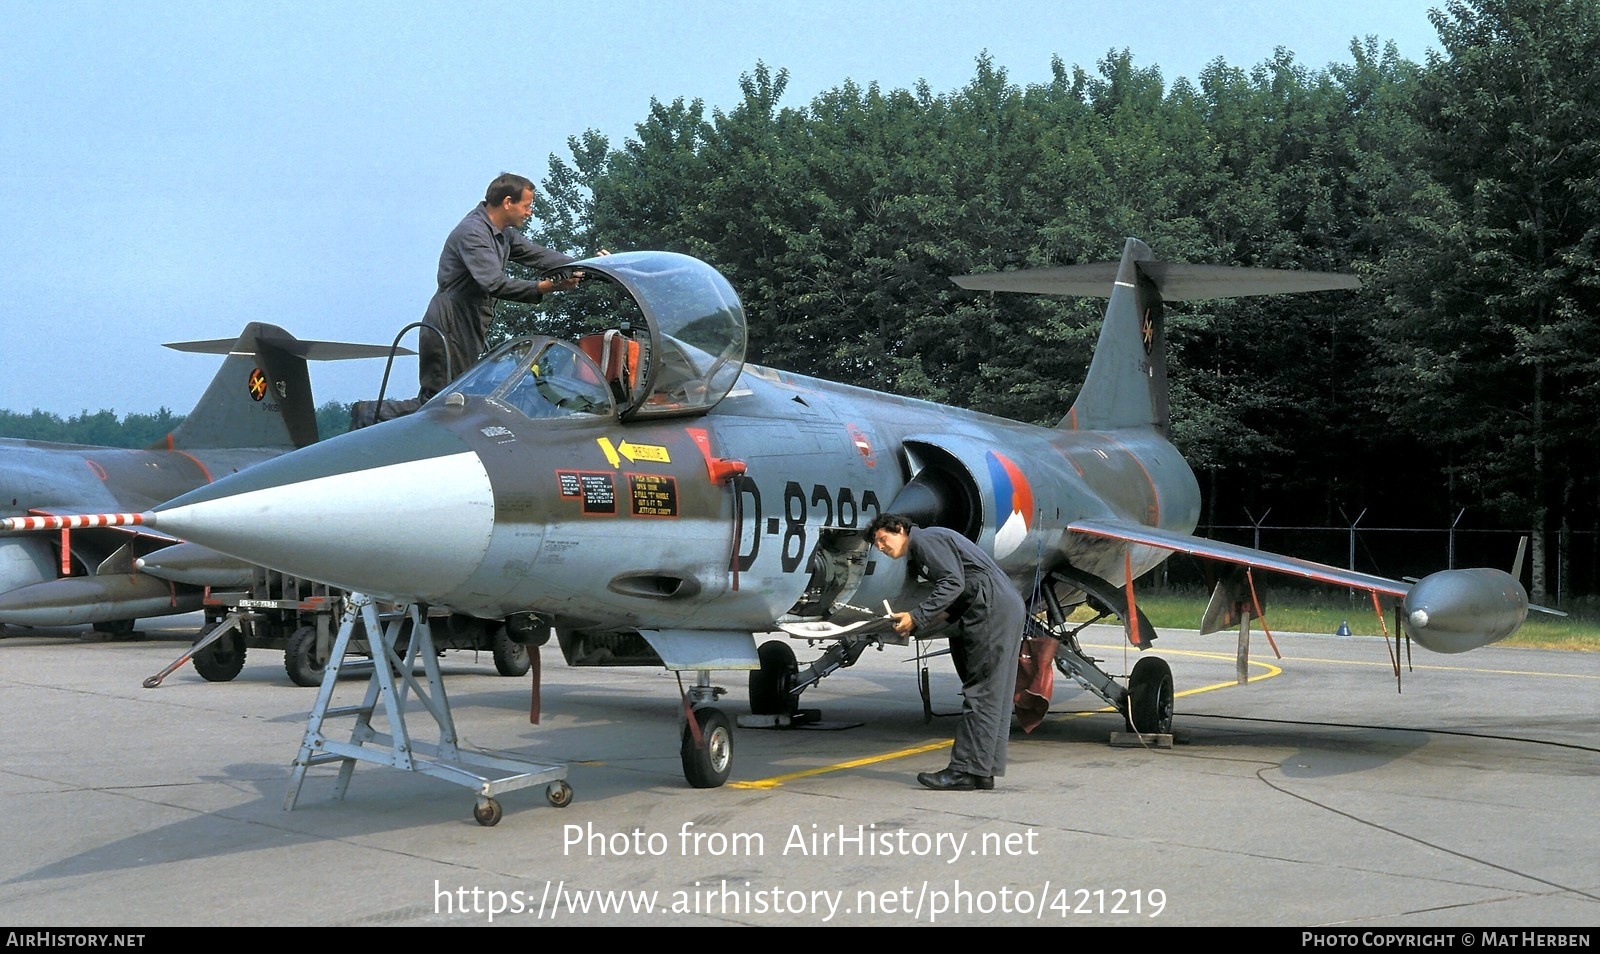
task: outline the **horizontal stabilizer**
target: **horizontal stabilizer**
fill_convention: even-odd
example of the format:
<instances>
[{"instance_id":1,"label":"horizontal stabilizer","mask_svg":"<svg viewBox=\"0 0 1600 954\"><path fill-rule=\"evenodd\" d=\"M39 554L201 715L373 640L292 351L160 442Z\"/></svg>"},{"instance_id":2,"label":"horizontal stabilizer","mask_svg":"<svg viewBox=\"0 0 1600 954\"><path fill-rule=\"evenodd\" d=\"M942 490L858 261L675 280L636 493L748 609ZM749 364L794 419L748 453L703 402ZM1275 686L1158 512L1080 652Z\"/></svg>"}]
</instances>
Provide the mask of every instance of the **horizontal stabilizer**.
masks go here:
<instances>
[{"instance_id":1,"label":"horizontal stabilizer","mask_svg":"<svg viewBox=\"0 0 1600 954\"><path fill-rule=\"evenodd\" d=\"M1139 261L1137 270L1152 281L1164 301L1187 301L1359 288L1360 280L1354 275L1323 272ZM968 290L1012 292L1064 296L1109 298L1121 263L1105 262L961 276L952 279L957 285Z\"/></svg>"},{"instance_id":2,"label":"horizontal stabilizer","mask_svg":"<svg viewBox=\"0 0 1600 954\"><path fill-rule=\"evenodd\" d=\"M263 333L258 339L263 345L270 345L300 358L312 360L340 360L389 357L391 346L330 341L310 341L297 339L291 336L280 338ZM238 350L239 338L228 338L165 343L165 347L184 352L228 355ZM403 356L416 354L412 350L402 347L393 349L395 354Z\"/></svg>"},{"instance_id":3,"label":"horizontal stabilizer","mask_svg":"<svg viewBox=\"0 0 1600 954\"><path fill-rule=\"evenodd\" d=\"M279 326L251 321L236 338L167 343L166 347L185 352L224 355L223 365L193 410L158 447L168 450L239 447L291 449L306 446L319 438L307 361L389 357L392 349L382 345L300 340Z\"/></svg>"}]
</instances>

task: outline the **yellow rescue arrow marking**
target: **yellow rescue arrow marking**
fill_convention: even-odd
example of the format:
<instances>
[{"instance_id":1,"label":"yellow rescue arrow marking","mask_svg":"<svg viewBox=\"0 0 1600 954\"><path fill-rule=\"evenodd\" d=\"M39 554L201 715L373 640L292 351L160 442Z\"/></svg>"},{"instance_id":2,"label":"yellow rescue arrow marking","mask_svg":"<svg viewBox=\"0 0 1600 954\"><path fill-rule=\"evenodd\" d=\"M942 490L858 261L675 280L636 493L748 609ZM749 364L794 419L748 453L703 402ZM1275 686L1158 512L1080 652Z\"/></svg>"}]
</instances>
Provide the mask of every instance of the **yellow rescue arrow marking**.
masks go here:
<instances>
[{"instance_id":1,"label":"yellow rescue arrow marking","mask_svg":"<svg viewBox=\"0 0 1600 954\"><path fill-rule=\"evenodd\" d=\"M632 443L625 440L615 445L606 437L597 438L597 443L610 463L615 468L620 468L621 459L625 457L630 462L646 461L662 463L670 463L670 455L667 447L660 445L653 445Z\"/></svg>"},{"instance_id":2,"label":"yellow rescue arrow marking","mask_svg":"<svg viewBox=\"0 0 1600 954\"><path fill-rule=\"evenodd\" d=\"M664 463L670 463L670 457L666 446L636 444L624 441L616 449L631 462L636 462L642 460Z\"/></svg>"}]
</instances>

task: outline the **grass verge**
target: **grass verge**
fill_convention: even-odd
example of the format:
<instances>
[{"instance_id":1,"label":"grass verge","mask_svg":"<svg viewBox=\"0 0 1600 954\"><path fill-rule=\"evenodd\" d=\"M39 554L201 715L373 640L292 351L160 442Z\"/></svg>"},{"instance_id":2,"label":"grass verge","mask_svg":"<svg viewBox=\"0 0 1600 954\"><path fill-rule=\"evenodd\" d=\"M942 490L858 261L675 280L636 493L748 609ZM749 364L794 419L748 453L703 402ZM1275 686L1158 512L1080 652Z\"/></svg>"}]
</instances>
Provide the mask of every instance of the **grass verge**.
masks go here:
<instances>
[{"instance_id":1,"label":"grass verge","mask_svg":"<svg viewBox=\"0 0 1600 954\"><path fill-rule=\"evenodd\" d=\"M1268 626L1275 632L1335 633L1346 621L1351 632L1358 635L1377 635L1383 633L1369 597L1331 593L1327 595L1291 594L1270 597L1264 609ZM1528 621L1515 633L1498 643L1504 645L1556 649L1600 651L1600 600L1590 599L1563 608L1572 615L1564 618L1530 611ZM1153 591L1136 593L1137 604L1156 628L1197 629L1207 603L1207 594L1196 591ZM1392 634L1394 618L1391 610L1385 620ZM1259 630L1259 623L1253 623L1252 630Z\"/></svg>"}]
</instances>

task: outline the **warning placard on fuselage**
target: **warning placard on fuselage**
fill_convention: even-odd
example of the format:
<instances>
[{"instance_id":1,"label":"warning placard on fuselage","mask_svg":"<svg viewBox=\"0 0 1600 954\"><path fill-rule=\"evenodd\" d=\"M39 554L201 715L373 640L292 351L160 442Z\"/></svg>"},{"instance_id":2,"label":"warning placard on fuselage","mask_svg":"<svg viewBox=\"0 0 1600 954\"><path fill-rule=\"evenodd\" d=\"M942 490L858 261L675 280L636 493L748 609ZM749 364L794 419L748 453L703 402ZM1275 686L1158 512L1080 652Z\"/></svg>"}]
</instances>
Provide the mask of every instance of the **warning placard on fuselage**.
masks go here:
<instances>
[{"instance_id":1,"label":"warning placard on fuselage","mask_svg":"<svg viewBox=\"0 0 1600 954\"><path fill-rule=\"evenodd\" d=\"M616 514L616 490L613 475L608 473L557 472L561 496L565 498L581 498L583 514Z\"/></svg>"},{"instance_id":2,"label":"warning placard on fuselage","mask_svg":"<svg viewBox=\"0 0 1600 954\"><path fill-rule=\"evenodd\" d=\"M678 517L678 502L675 477L645 474L628 474L628 479L633 512L637 516Z\"/></svg>"}]
</instances>

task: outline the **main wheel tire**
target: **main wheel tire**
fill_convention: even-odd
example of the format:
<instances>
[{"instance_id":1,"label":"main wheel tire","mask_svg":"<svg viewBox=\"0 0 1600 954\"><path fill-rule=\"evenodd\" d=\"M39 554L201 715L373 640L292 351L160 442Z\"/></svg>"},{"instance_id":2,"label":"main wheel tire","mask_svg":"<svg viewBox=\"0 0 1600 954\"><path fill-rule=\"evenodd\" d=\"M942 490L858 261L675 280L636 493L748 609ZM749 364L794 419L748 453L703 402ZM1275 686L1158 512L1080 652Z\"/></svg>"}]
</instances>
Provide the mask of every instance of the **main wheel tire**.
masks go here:
<instances>
[{"instance_id":1,"label":"main wheel tire","mask_svg":"<svg viewBox=\"0 0 1600 954\"><path fill-rule=\"evenodd\" d=\"M685 777L691 786L697 788L719 788L730 775L733 754L731 722L718 708L705 707L692 712L699 726L704 745L697 745L691 726L685 724L682 733L681 756Z\"/></svg>"},{"instance_id":2,"label":"main wheel tire","mask_svg":"<svg viewBox=\"0 0 1600 954\"><path fill-rule=\"evenodd\" d=\"M246 650L243 638L236 630L225 635L209 646L193 654L191 661L196 671L203 679L213 682L231 681L241 672L245 662ZM212 621L201 629L195 642L200 642L221 623Z\"/></svg>"},{"instance_id":3,"label":"main wheel tire","mask_svg":"<svg viewBox=\"0 0 1600 954\"><path fill-rule=\"evenodd\" d=\"M321 685L326 668L327 659L318 653L316 627L309 625L304 625L295 630L288 638L284 653L284 665L287 676L295 685L303 687L317 687Z\"/></svg>"},{"instance_id":4,"label":"main wheel tire","mask_svg":"<svg viewBox=\"0 0 1600 954\"><path fill-rule=\"evenodd\" d=\"M1125 722L1130 732L1150 734L1169 734L1172 728L1174 705L1173 680L1168 662L1158 657L1148 656L1138 660L1129 676L1127 704L1125 714Z\"/></svg>"},{"instance_id":5,"label":"main wheel tire","mask_svg":"<svg viewBox=\"0 0 1600 954\"><path fill-rule=\"evenodd\" d=\"M518 677L528 674L531 664L528 646L510 640L505 628L501 627L492 636L492 648L494 663L497 671L500 675L508 677Z\"/></svg>"},{"instance_id":6,"label":"main wheel tire","mask_svg":"<svg viewBox=\"0 0 1600 954\"><path fill-rule=\"evenodd\" d=\"M775 639L763 643L758 650L760 668L749 672L749 698L751 713L759 715L779 714L791 715L798 709L798 698L792 691L798 676L798 668L794 651L787 641Z\"/></svg>"}]
</instances>

